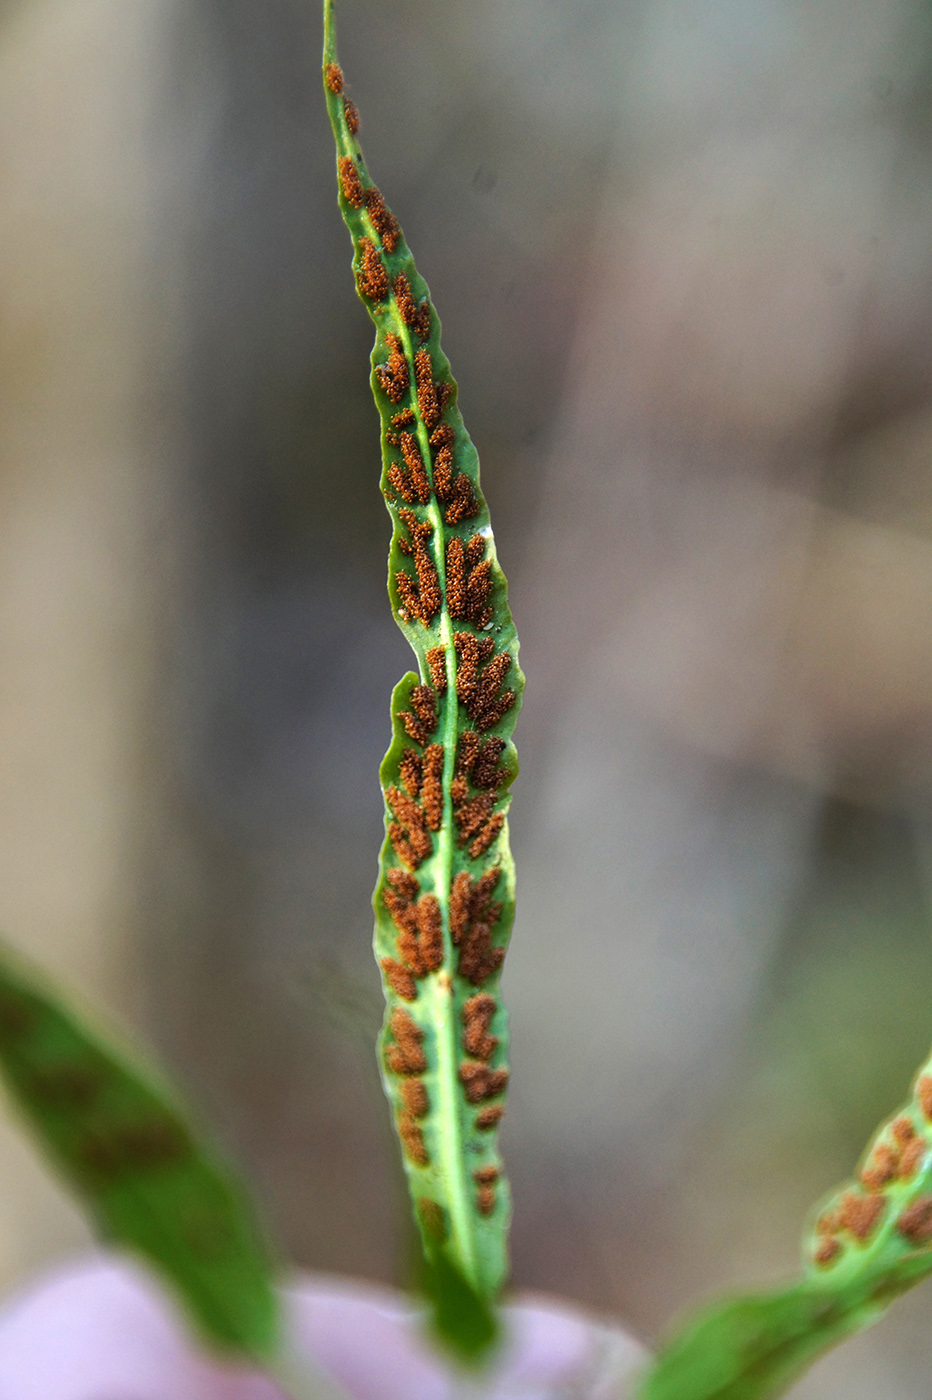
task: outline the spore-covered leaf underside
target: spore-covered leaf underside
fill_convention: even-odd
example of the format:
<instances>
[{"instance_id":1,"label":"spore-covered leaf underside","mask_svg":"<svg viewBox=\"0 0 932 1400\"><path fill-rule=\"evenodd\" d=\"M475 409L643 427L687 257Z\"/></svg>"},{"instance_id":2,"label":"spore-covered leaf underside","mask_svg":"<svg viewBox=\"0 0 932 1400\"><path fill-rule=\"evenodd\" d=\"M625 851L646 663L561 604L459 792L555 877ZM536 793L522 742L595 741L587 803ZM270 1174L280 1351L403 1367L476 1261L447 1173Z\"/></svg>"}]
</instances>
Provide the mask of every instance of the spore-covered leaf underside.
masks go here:
<instances>
[{"instance_id":1,"label":"spore-covered leaf underside","mask_svg":"<svg viewBox=\"0 0 932 1400\"><path fill-rule=\"evenodd\" d=\"M336 58L331 0L325 0L324 87L336 142L340 208L353 239L356 288L376 327L371 383L381 422L382 488L392 523L388 591L395 618L417 657L418 671L404 676L391 698L392 742L380 771L386 811L386 833L375 896L375 945L388 1007L380 1048L382 1074L397 1128L419 1228L428 1258L444 1255L482 1299L494 1300L507 1274L506 1236L511 1204L496 1141L508 1077L506 1021L498 981L513 917L514 881L506 818L517 762L511 739L523 686L517 640L479 479L478 457L460 416L455 382L440 345L440 323L397 221L370 177L359 144L359 118Z\"/></svg>"}]
</instances>

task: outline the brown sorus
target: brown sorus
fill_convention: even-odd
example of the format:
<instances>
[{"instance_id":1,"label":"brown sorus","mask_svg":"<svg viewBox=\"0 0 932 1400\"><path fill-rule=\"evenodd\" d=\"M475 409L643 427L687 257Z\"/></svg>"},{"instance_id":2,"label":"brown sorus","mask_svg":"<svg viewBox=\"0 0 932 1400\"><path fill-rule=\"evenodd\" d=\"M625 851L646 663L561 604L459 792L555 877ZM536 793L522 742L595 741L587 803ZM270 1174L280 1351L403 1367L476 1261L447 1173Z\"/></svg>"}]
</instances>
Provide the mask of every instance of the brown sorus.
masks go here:
<instances>
[{"instance_id":1,"label":"brown sorus","mask_svg":"<svg viewBox=\"0 0 932 1400\"><path fill-rule=\"evenodd\" d=\"M421 756L412 748L404 748L399 763L399 773L402 784L409 796L415 799L419 797L423 780L423 765Z\"/></svg>"},{"instance_id":2,"label":"brown sorus","mask_svg":"<svg viewBox=\"0 0 932 1400\"><path fill-rule=\"evenodd\" d=\"M416 1119L425 1117L429 1109L429 1102L426 1087L421 1079L410 1079L404 1081L401 1086L401 1094L408 1112Z\"/></svg>"},{"instance_id":3,"label":"brown sorus","mask_svg":"<svg viewBox=\"0 0 932 1400\"><path fill-rule=\"evenodd\" d=\"M450 614L454 619L470 621L480 630L491 620L492 611L487 601L491 590L491 561L483 558L485 543L481 536L476 535L467 544L457 536L448 542L446 554L447 601Z\"/></svg>"},{"instance_id":4,"label":"brown sorus","mask_svg":"<svg viewBox=\"0 0 932 1400\"><path fill-rule=\"evenodd\" d=\"M358 110L355 104L346 96L344 99L344 113L348 129L352 135L357 135L360 128L360 119Z\"/></svg>"},{"instance_id":5,"label":"brown sorus","mask_svg":"<svg viewBox=\"0 0 932 1400\"><path fill-rule=\"evenodd\" d=\"M329 62L324 69L324 76L326 85L331 92L338 95L343 91L344 83L344 76L342 70L338 64L334 62Z\"/></svg>"},{"instance_id":6,"label":"brown sorus","mask_svg":"<svg viewBox=\"0 0 932 1400\"><path fill-rule=\"evenodd\" d=\"M433 831L439 830L443 817L444 795L443 786L444 752L443 746L434 742L425 749L423 760L423 781L422 804L426 816L429 829Z\"/></svg>"},{"instance_id":7,"label":"brown sorus","mask_svg":"<svg viewBox=\"0 0 932 1400\"><path fill-rule=\"evenodd\" d=\"M400 569L395 576L395 585L406 613L428 625L441 609L442 601L438 574L427 548L427 543L433 532L431 523L418 521L412 510L402 507L398 515L409 531L409 540L399 536L398 544L401 551L414 557L417 582Z\"/></svg>"},{"instance_id":8,"label":"brown sorus","mask_svg":"<svg viewBox=\"0 0 932 1400\"><path fill-rule=\"evenodd\" d=\"M389 885L399 894L405 897L409 901L414 899L418 895L420 887L416 878L408 872L397 867L391 867L386 874L386 879Z\"/></svg>"},{"instance_id":9,"label":"brown sorus","mask_svg":"<svg viewBox=\"0 0 932 1400\"><path fill-rule=\"evenodd\" d=\"M477 1115L475 1122L476 1128L482 1131L488 1131L494 1129L500 1122L505 1113L504 1105L490 1105L482 1109Z\"/></svg>"},{"instance_id":10,"label":"brown sorus","mask_svg":"<svg viewBox=\"0 0 932 1400\"><path fill-rule=\"evenodd\" d=\"M916 1087L917 1096L921 1107L924 1114L927 1119L932 1120L932 1076L928 1075L922 1075L919 1080Z\"/></svg>"},{"instance_id":11,"label":"brown sorus","mask_svg":"<svg viewBox=\"0 0 932 1400\"><path fill-rule=\"evenodd\" d=\"M500 877L500 868L496 866L487 872L474 884L468 872L459 872L452 882L450 904L450 923L451 937L454 944L461 944L469 933L471 925L479 921L489 927L500 918L502 904L491 902L491 897Z\"/></svg>"},{"instance_id":12,"label":"brown sorus","mask_svg":"<svg viewBox=\"0 0 932 1400\"><path fill-rule=\"evenodd\" d=\"M431 445L441 444L433 463L432 471L435 494L444 506L444 521L449 526L456 526L464 520L473 518L478 512L479 506L471 483L466 475L455 471L452 444L455 437L452 428L445 432L449 425L442 424L431 434Z\"/></svg>"},{"instance_id":13,"label":"brown sorus","mask_svg":"<svg viewBox=\"0 0 932 1400\"><path fill-rule=\"evenodd\" d=\"M407 428L412 426L416 423L416 419L412 410L407 408L392 417L392 426L397 429Z\"/></svg>"},{"instance_id":14,"label":"brown sorus","mask_svg":"<svg viewBox=\"0 0 932 1400\"><path fill-rule=\"evenodd\" d=\"M440 647L435 647L428 650L426 654L426 660L431 682L438 694L445 693L447 686L446 659L444 649Z\"/></svg>"},{"instance_id":15,"label":"brown sorus","mask_svg":"<svg viewBox=\"0 0 932 1400\"><path fill-rule=\"evenodd\" d=\"M393 404L399 404L408 390L410 382L409 369L400 338L396 334L388 333L384 339L389 352L387 361L375 366L375 375L382 390ZM395 419L404 416L399 414L393 420L393 426L397 426ZM430 499L428 494L425 501Z\"/></svg>"},{"instance_id":16,"label":"brown sorus","mask_svg":"<svg viewBox=\"0 0 932 1400\"><path fill-rule=\"evenodd\" d=\"M405 323L412 328L421 340L427 339L430 333L430 305L426 298L419 304L415 302L407 276L400 274L394 279L393 290L400 315Z\"/></svg>"},{"instance_id":17,"label":"brown sorus","mask_svg":"<svg viewBox=\"0 0 932 1400\"><path fill-rule=\"evenodd\" d=\"M437 971L443 964L442 918L439 902L435 896L429 894L421 897L417 906L420 957L426 972Z\"/></svg>"},{"instance_id":18,"label":"brown sorus","mask_svg":"<svg viewBox=\"0 0 932 1400\"><path fill-rule=\"evenodd\" d=\"M391 211L385 204L380 191L374 185L365 191L364 197L367 210L372 223L378 233L385 250L390 253L394 251L400 238L400 226Z\"/></svg>"},{"instance_id":19,"label":"brown sorus","mask_svg":"<svg viewBox=\"0 0 932 1400\"><path fill-rule=\"evenodd\" d=\"M467 1099L471 1104L477 1104L489 1098L495 1097L503 1092L508 1082L509 1072L505 1069L491 1070L483 1064L464 1062L459 1066L459 1078L464 1087Z\"/></svg>"},{"instance_id":20,"label":"brown sorus","mask_svg":"<svg viewBox=\"0 0 932 1400\"><path fill-rule=\"evenodd\" d=\"M842 1226L862 1242L867 1239L878 1222L885 1207L885 1197L876 1195L862 1196L852 1193L845 1193L840 1203Z\"/></svg>"},{"instance_id":21,"label":"brown sorus","mask_svg":"<svg viewBox=\"0 0 932 1400\"><path fill-rule=\"evenodd\" d=\"M916 1130L914 1125L908 1117L900 1116L891 1123L891 1131L894 1138L901 1146L905 1145L914 1139L916 1135Z\"/></svg>"},{"instance_id":22,"label":"brown sorus","mask_svg":"<svg viewBox=\"0 0 932 1400\"><path fill-rule=\"evenodd\" d=\"M423 461L416 439L408 432L402 432L396 443L401 449L405 465L403 468L399 463L392 463L388 469L387 475L390 483L408 504L427 504L430 500L430 487Z\"/></svg>"},{"instance_id":23,"label":"brown sorus","mask_svg":"<svg viewBox=\"0 0 932 1400\"><path fill-rule=\"evenodd\" d=\"M387 297L389 290L389 280L380 256L373 242L366 237L359 239L359 264L356 275L360 295L374 302L381 302Z\"/></svg>"},{"instance_id":24,"label":"brown sorus","mask_svg":"<svg viewBox=\"0 0 932 1400\"><path fill-rule=\"evenodd\" d=\"M498 1037L488 1034L488 1030L497 1008L496 1002L491 996L480 994L468 999L464 1005L462 1013L465 1029L463 1044L467 1053L482 1061L486 1061L490 1059L499 1043Z\"/></svg>"},{"instance_id":25,"label":"brown sorus","mask_svg":"<svg viewBox=\"0 0 932 1400\"><path fill-rule=\"evenodd\" d=\"M431 736L436 729L438 723L436 694L430 686L420 684L412 688L409 696L410 710L399 711L399 716L409 737L424 746L428 745Z\"/></svg>"},{"instance_id":26,"label":"brown sorus","mask_svg":"<svg viewBox=\"0 0 932 1400\"><path fill-rule=\"evenodd\" d=\"M816 1232L822 1235L832 1234L844 1228L843 1213L839 1206L835 1205L829 1210L823 1213L816 1222Z\"/></svg>"},{"instance_id":27,"label":"brown sorus","mask_svg":"<svg viewBox=\"0 0 932 1400\"><path fill-rule=\"evenodd\" d=\"M493 1213L496 1205L496 1194L493 1184L482 1184L477 1187L476 1198L477 1209L481 1215L487 1217Z\"/></svg>"},{"instance_id":28,"label":"brown sorus","mask_svg":"<svg viewBox=\"0 0 932 1400\"><path fill-rule=\"evenodd\" d=\"M834 1236L823 1239L814 1253L814 1262L820 1267L826 1267L832 1263L841 1251L841 1244Z\"/></svg>"},{"instance_id":29,"label":"brown sorus","mask_svg":"<svg viewBox=\"0 0 932 1400\"><path fill-rule=\"evenodd\" d=\"M486 853L501 831L504 825L505 819L502 814L498 813L489 818L479 833L469 845L469 854L472 859L476 859Z\"/></svg>"},{"instance_id":30,"label":"brown sorus","mask_svg":"<svg viewBox=\"0 0 932 1400\"><path fill-rule=\"evenodd\" d=\"M491 933L488 925L478 922L472 925L466 937L462 940L459 951L458 964L458 972L475 986L480 986L501 967L505 956L505 948L491 945Z\"/></svg>"},{"instance_id":31,"label":"brown sorus","mask_svg":"<svg viewBox=\"0 0 932 1400\"><path fill-rule=\"evenodd\" d=\"M424 1036L424 1032L407 1012L400 1008L395 1008L390 1015L389 1029L395 1043L388 1046L386 1052L386 1058L390 1068L399 1075L419 1075L427 1069L427 1061L421 1046Z\"/></svg>"},{"instance_id":32,"label":"brown sorus","mask_svg":"<svg viewBox=\"0 0 932 1400\"><path fill-rule=\"evenodd\" d=\"M506 652L493 656L494 644L491 638L477 638L470 633L458 632L454 634L454 643L460 662L457 675L457 697L480 732L493 726L505 715L515 702L516 696L513 690L501 690L502 683L512 664L512 656Z\"/></svg>"},{"instance_id":33,"label":"brown sorus","mask_svg":"<svg viewBox=\"0 0 932 1400\"><path fill-rule=\"evenodd\" d=\"M433 380L433 365L428 350L422 348L415 353L415 374L416 394L420 415L430 433L439 422L445 397L440 386Z\"/></svg>"},{"instance_id":34,"label":"brown sorus","mask_svg":"<svg viewBox=\"0 0 932 1400\"><path fill-rule=\"evenodd\" d=\"M396 995L407 1001L414 1001L417 996L417 988L413 972L392 958L383 958L380 964L386 980Z\"/></svg>"},{"instance_id":35,"label":"brown sorus","mask_svg":"<svg viewBox=\"0 0 932 1400\"><path fill-rule=\"evenodd\" d=\"M913 1244L924 1244L932 1240L932 1196L927 1195L919 1198L904 1210L897 1219L896 1225L897 1231Z\"/></svg>"},{"instance_id":36,"label":"brown sorus","mask_svg":"<svg viewBox=\"0 0 932 1400\"><path fill-rule=\"evenodd\" d=\"M429 1165L430 1159L421 1129L409 1113L404 1112L399 1115L397 1122L398 1132L406 1152L411 1161L421 1167Z\"/></svg>"},{"instance_id":37,"label":"brown sorus","mask_svg":"<svg viewBox=\"0 0 932 1400\"><path fill-rule=\"evenodd\" d=\"M362 208L365 198L365 192L360 179L358 168L354 160L348 156L342 156L338 162L338 171L341 188L345 200L353 207L357 209Z\"/></svg>"},{"instance_id":38,"label":"brown sorus","mask_svg":"<svg viewBox=\"0 0 932 1400\"><path fill-rule=\"evenodd\" d=\"M472 766L471 776L474 786L481 789L495 788L504 776L499 761L506 746L505 741L499 737L493 736L483 741L481 748Z\"/></svg>"},{"instance_id":39,"label":"brown sorus","mask_svg":"<svg viewBox=\"0 0 932 1400\"><path fill-rule=\"evenodd\" d=\"M898 1150L881 1143L874 1148L859 1175L861 1182L868 1191L877 1191L897 1177L900 1167L900 1154Z\"/></svg>"},{"instance_id":40,"label":"brown sorus","mask_svg":"<svg viewBox=\"0 0 932 1400\"><path fill-rule=\"evenodd\" d=\"M901 1156L899 1171L900 1179L907 1180L915 1173L923 1159L927 1150L924 1141L918 1136L904 1146Z\"/></svg>"},{"instance_id":41,"label":"brown sorus","mask_svg":"<svg viewBox=\"0 0 932 1400\"><path fill-rule=\"evenodd\" d=\"M432 840L426 828L426 818L422 808L402 790L392 785L385 790L386 801L397 820L389 825L389 834L399 860L414 869L433 852Z\"/></svg>"},{"instance_id":42,"label":"brown sorus","mask_svg":"<svg viewBox=\"0 0 932 1400\"><path fill-rule=\"evenodd\" d=\"M460 835L460 844L465 844L483 825L489 819L494 801L494 793L482 792L460 805L456 812L455 819Z\"/></svg>"}]
</instances>

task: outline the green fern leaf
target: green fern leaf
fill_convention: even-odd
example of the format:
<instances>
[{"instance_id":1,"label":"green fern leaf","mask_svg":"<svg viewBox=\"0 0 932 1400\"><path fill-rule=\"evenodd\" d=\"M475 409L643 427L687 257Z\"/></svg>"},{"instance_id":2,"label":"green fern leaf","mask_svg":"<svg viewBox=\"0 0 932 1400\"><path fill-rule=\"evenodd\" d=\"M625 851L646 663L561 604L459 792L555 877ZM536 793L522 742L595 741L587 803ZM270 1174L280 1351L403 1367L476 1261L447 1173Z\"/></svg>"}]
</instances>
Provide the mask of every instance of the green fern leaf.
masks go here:
<instances>
[{"instance_id":1,"label":"green fern leaf","mask_svg":"<svg viewBox=\"0 0 932 1400\"><path fill-rule=\"evenodd\" d=\"M813 1213L803 1239L803 1279L792 1288L723 1301L703 1310L662 1352L644 1383L640 1400L766 1400L779 1395L824 1351L879 1319L895 1298L932 1273L932 1058L919 1073L909 1102L881 1126L871 1141L855 1178L833 1193Z\"/></svg>"},{"instance_id":2,"label":"green fern leaf","mask_svg":"<svg viewBox=\"0 0 932 1400\"><path fill-rule=\"evenodd\" d=\"M357 291L376 327L371 383L381 420L383 461L381 484L393 526L389 562L389 595L396 620L418 659L418 673L405 675L392 697L393 739L380 773L386 806L386 835L374 899L376 955L383 975L387 1010L380 1051L384 1084L391 1103L426 1256L455 1270L480 1300L495 1300L507 1273L506 1240L511 1205L496 1141L507 1077L507 1026L499 992L500 970L513 918L514 882L506 819L517 762L511 739L524 682L517 661L518 643L479 481L478 458L458 410L456 385L440 345L440 323L399 226L369 175L358 142L359 118L337 61L331 0L325 0L324 88L336 142L340 208L353 240Z\"/></svg>"},{"instance_id":3,"label":"green fern leaf","mask_svg":"<svg viewBox=\"0 0 932 1400\"><path fill-rule=\"evenodd\" d=\"M104 1238L139 1253L163 1275L206 1340L215 1347L261 1361L273 1358L279 1343L279 1318L269 1249L244 1191L214 1148L205 1144L171 1089L77 1013L8 950L0 949L0 1073L15 1103L55 1165L78 1194Z\"/></svg>"}]
</instances>

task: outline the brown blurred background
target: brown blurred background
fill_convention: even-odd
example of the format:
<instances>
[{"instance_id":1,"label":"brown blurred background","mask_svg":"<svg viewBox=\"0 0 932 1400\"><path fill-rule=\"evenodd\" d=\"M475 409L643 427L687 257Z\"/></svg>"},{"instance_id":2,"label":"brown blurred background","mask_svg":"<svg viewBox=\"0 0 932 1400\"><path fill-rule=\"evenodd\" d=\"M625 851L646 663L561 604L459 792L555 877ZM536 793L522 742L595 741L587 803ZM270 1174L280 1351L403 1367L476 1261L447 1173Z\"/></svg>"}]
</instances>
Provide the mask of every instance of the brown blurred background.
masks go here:
<instances>
[{"instance_id":1,"label":"brown blurred background","mask_svg":"<svg viewBox=\"0 0 932 1400\"><path fill-rule=\"evenodd\" d=\"M787 1276L807 1208L851 1168L874 1124L903 1097L932 1033L932 10L909 0L564 0L340 0L341 56L363 114L365 149L433 288L509 578L528 680L512 826L521 897L505 982L513 1027L513 1084L504 1138L515 1194L514 1279L616 1313L650 1337L699 1292ZM279 1238L303 1266L401 1281L410 1240L372 1044L381 1013L368 907L382 820L375 771L388 737L388 691L410 662L384 598L387 521L377 490L377 426L366 383L371 328L353 293L319 81L320 21L313 0L5 0L0 28L0 926L159 1049L251 1172ZM932 1293L927 1287L798 1386L805 1400L919 1400L928 1395ZM0 1135L0 1276L7 1285L86 1240L80 1220L11 1126Z\"/></svg>"}]
</instances>

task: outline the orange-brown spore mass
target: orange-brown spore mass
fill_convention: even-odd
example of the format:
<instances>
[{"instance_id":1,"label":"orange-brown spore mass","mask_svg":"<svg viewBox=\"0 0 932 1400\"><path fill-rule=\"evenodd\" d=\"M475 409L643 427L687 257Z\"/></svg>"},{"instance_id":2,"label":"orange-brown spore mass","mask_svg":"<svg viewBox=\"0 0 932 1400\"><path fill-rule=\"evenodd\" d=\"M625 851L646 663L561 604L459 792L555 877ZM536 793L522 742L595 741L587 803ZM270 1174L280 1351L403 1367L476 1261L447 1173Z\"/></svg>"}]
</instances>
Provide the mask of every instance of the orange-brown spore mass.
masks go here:
<instances>
[{"instance_id":1,"label":"orange-brown spore mass","mask_svg":"<svg viewBox=\"0 0 932 1400\"><path fill-rule=\"evenodd\" d=\"M442 745L434 743L426 747L423 758L423 780L422 805L426 815L428 827L433 831L439 831L442 822L444 802L443 780L444 758L444 750Z\"/></svg>"},{"instance_id":2,"label":"orange-brown spore mass","mask_svg":"<svg viewBox=\"0 0 932 1400\"><path fill-rule=\"evenodd\" d=\"M431 736L436 729L438 721L437 708L437 696L433 689L426 685L418 685L412 688L409 697L410 710L399 711L399 716L409 737L422 745L428 745Z\"/></svg>"},{"instance_id":3,"label":"orange-brown spore mass","mask_svg":"<svg viewBox=\"0 0 932 1400\"><path fill-rule=\"evenodd\" d=\"M438 695L445 694L447 687L447 678L445 653L443 647L435 647L428 650L426 654L426 660L431 682Z\"/></svg>"},{"instance_id":4,"label":"orange-brown spore mass","mask_svg":"<svg viewBox=\"0 0 932 1400\"><path fill-rule=\"evenodd\" d=\"M386 980L396 995L409 1002L414 1001L417 996L417 986L413 974L410 969L393 959L387 957L380 960L380 965Z\"/></svg>"},{"instance_id":5,"label":"orange-brown spore mass","mask_svg":"<svg viewBox=\"0 0 932 1400\"><path fill-rule=\"evenodd\" d=\"M394 334L386 334L385 342L389 352L388 359L383 363L375 366L375 374L379 384L383 391L393 404L399 404L409 389L410 379L408 364L400 338ZM395 420L406 416L398 413L392 421L394 426L399 426ZM429 500L429 491L423 501Z\"/></svg>"},{"instance_id":6,"label":"orange-brown spore mass","mask_svg":"<svg viewBox=\"0 0 932 1400\"><path fill-rule=\"evenodd\" d=\"M457 697L480 733L498 723L515 703L516 695L513 690L502 690L504 679L512 665L512 656L506 651L493 656L494 643L491 637L478 638L469 633L457 632L454 636L454 643L459 661L457 672Z\"/></svg>"},{"instance_id":7,"label":"orange-brown spore mass","mask_svg":"<svg viewBox=\"0 0 932 1400\"><path fill-rule=\"evenodd\" d=\"M381 302L387 297L389 290L389 280L380 256L375 246L370 239L364 237L359 240L359 263L356 276L360 295L374 302Z\"/></svg>"},{"instance_id":8,"label":"orange-brown spore mass","mask_svg":"<svg viewBox=\"0 0 932 1400\"><path fill-rule=\"evenodd\" d=\"M349 155L339 158L338 165L338 172L342 193L347 202L354 208L358 209L363 206L365 194L355 161Z\"/></svg>"},{"instance_id":9,"label":"orange-brown spore mass","mask_svg":"<svg viewBox=\"0 0 932 1400\"><path fill-rule=\"evenodd\" d=\"M928 1243L932 1238L932 1196L927 1195L919 1198L904 1210L897 1219L896 1226L898 1232L911 1243L919 1245Z\"/></svg>"},{"instance_id":10,"label":"orange-brown spore mass","mask_svg":"<svg viewBox=\"0 0 932 1400\"><path fill-rule=\"evenodd\" d=\"M452 882L450 901L450 930L452 942L459 948L459 973L478 986L502 965L506 950L491 945L492 928L502 913L502 905L490 899L500 876L500 869L496 866L474 883L468 872L459 872Z\"/></svg>"},{"instance_id":11,"label":"orange-brown spore mass","mask_svg":"<svg viewBox=\"0 0 932 1400\"><path fill-rule=\"evenodd\" d=\"M479 994L468 999L464 1005L462 1014L465 1027L463 1043L466 1052L477 1059L486 1061L491 1058L499 1043L498 1037L488 1034L489 1027L498 1006L492 997L484 994Z\"/></svg>"},{"instance_id":12,"label":"orange-brown spore mass","mask_svg":"<svg viewBox=\"0 0 932 1400\"><path fill-rule=\"evenodd\" d=\"M394 1073L404 1076L419 1075L427 1070L427 1061L421 1045L424 1038L424 1032L407 1012L400 1008L395 1008L390 1015L389 1029L394 1041L386 1050L386 1057L389 1067Z\"/></svg>"},{"instance_id":13,"label":"orange-brown spore mass","mask_svg":"<svg viewBox=\"0 0 932 1400\"><path fill-rule=\"evenodd\" d=\"M433 851L431 838L426 825L426 816L422 808L405 792L391 784L385 791L386 802L397 820L389 823L389 836L399 861L415 870Z\"/></svg>"},{"instance_id":14,"label":"orange-brown spore mass","mask_svg":"<svg viewBox=\"0 0 932 1400\"><path fill-rule=\"evenodd\" d=\"M432 471L435 494L444 507L444 518L447 525L454 526L478 514L479 506L472 484L466 474L455 471L454 460L455 432L449 423L440 423L430 434L430 446L436 450ZM446 390L448 385L435 386L433 391Z\"/></svg>"},{"instance_id":15,"label":"orange-brown spore mass","mask_svg":"<svg viewBox=\"0 0 932 1400\"><path fill-rule=\"evenodd\" d=\"M338 95L343 91L344 83L344 76L342 70L338 64L334 62L329 62L324 69L324 77L327 88L334 94Z\"/></svg>"},{"instance_id":16,"label":"orange-brown spore mass","mask_svg":"<svg viewBox=\"0 0 932 1400\"><path fill-rule=\"evenodd\" d=\"M358 110L356 106L348 97L344 97L344 113L348 129L352 135L357 135L360 128L360 119Z\"/></svg>"},{"instance_id":17,"label":"orange-brown spore mass","mask_svg":"<svg viewBox=\"0 0 932 1400\"><path fill-rule=\"evenodd\" d=\"M398 310L404 322L413 329L421 340L427 339L430 333L430 305L426 297L419 305L415 300L407 277L400 273L394 280L393 291Z\"/></svg>"},{"instance_id":18,"label":"orange-brown spore mass","mask_svg":"<svg viewBox=\"0 0 932 1400\"><path fill-rule=\"evenodd\" d=\"M400 227L395 217L385 203L380 191L373 186L364 191L365 205L371 221L379 236L386 252L391 253L395 250L401 235Z\"/></svg>"},{"instance_id":19,"label":"orange-brown spore mass","mask_svg":"<svg viewBox=\"0 0 932 1400\"><path fill-rule=\"evenodd\" d=\"M484 559L485 542L481 535L476 535L466 544L460 537L454 537L448 542L446 552L446 586L448 610L453 619L472 622L480 630L492 619L492 607L487 603L491 590L491 561Z\"/></svg>"},{"instance_id":20,"label":"orange-brown spore mass","mask_svg":"<svg viewBox=\"0 0 932 1400\"><path fill-rule=\"evenodd\" d=\"M407 1110L416 1120L425 1117L429 1110L429 1101L425 1084L419 1079L408 1079L401 1084L401 1095Z\"/></svg>"},{"instance_id":21,"label":"orange-brown spore mass","mask_svg":"<svg viewBox=\"0 0 932 1400\"><path fill-rule=\"evenodd\" d=\"M401 551L414 557L416 582L402 569L395 574L395 584L403 608L406 614L417 618L427 626L440 611L442 600L438 573L426 545L433 533L433 528L429 521L420 522L411 510L403 507L399 511L399 517L408 529L409 540L399 537L398 543Z\"/></svg>"},{"instance_id":22,"label":"orange-brown spore mass","mask_svg":"<svg viewBox=\"0 0 932 1400\"><path fill-rule=\"evenodd\" d=\"M877 1195L863 1196L852 1193L846 1193L840 1202L841 1220L842 1227L847 1230L863 1243L870 1235L879 1221L886 1204L885 1197Z\"/></svg>"},{"instance_id":23,"label":"orange-brown spore mass","mask_svg":"<svg viewBox=\"0 0 932 1400\"><path fill-rule=\"evenodd\" d=\"M487 1099L495 1097L504 1092L510 1075L507 1069L490 1070L486 1065L468 1062L463 1062L459 1068L459 1077L465 1091L467 1100L473 1104L478 1104Z\"/></svg>"},{"instance_id":24,"label":"orange-brown spore mass","mask_svg":"<svg viewBox=\"0 0 932 1400\"><path fill-rule=\"evenodd\" d=\"M496 1196L494 1184L480 1184L477 1189L476 1196L477 1209L482 1216L487 1217L494 1213L496 1202Z\"/></svg>"},{"instance_id":25,"label":"orange-brown spore mass","mask_svg":"<svg viewBox=\"0 0 932 1400\"><path fill-rule=\"evenodd\" d=\"M422 1130L409 1113L404 1112L399 1115L397 1122L398 1132L406 1153L410 1160L417 1165L423 1167L429 1165L430 1159L425 1143Z\"/></svg>"},{"instance_id":26,"label":"orange-brown spore mass","mask_svg":"<svg viewBox=\"0 0 932 1400\"><path fill-rule=\"evenodd\" d=\"M412 748L404 748L399 763L399 773L403 787L410 797L415 799L419 797L423 780L423 764L421 756Z\"/></svg>"},{"instance_id":27,"label":"orange-brown spore mass","mask_svg":"<svg viewBox=\"0 0 932 1400\"><path fill-rule=\"evenodd\" d=\"M877 1191L897 1177L900 1169L900 1154L898 1150L881 1143L874 1148L865 1166L859 1174L860 1181L868 1191Z\"/></svg>"},{"instance_id":28,"label":"orange-brown spore mass","mask_svg":"<svg viewBox=\"0 0 932 1400\"><path fill-rule=\"evenodd\" d=\"M932 1076L923 1074L920 1078L916 1087L917 1096L924 1115L928 1120L932 1120Z\"/></svg>"},{"instance_id":29,"label":"orange-brown spore mass","mask_svg":"<svg viewBox=\"0 0 932 1400\"><path fill-rule=\"evenodd\" d=\"M829 1237L821 1241L813 1256L815 1263L820 1267L824 1268L828 1266L837 1258L841 1251L841 1244L835 1237Z\"/></svg>"},{"instance_id":30,"label":"orange-brown spore mass","mask_svg":"<svg viewBox=\"0 0 932 1400\"><path fill-rule=\"evenodd\" d=\"M476 1128L482 1131L489 1131L497 1127L504 1115L505 1110L503 1105L490 1105L480 1110L476 1117L475 1124Z\"/></svg>"}]
</instances>

